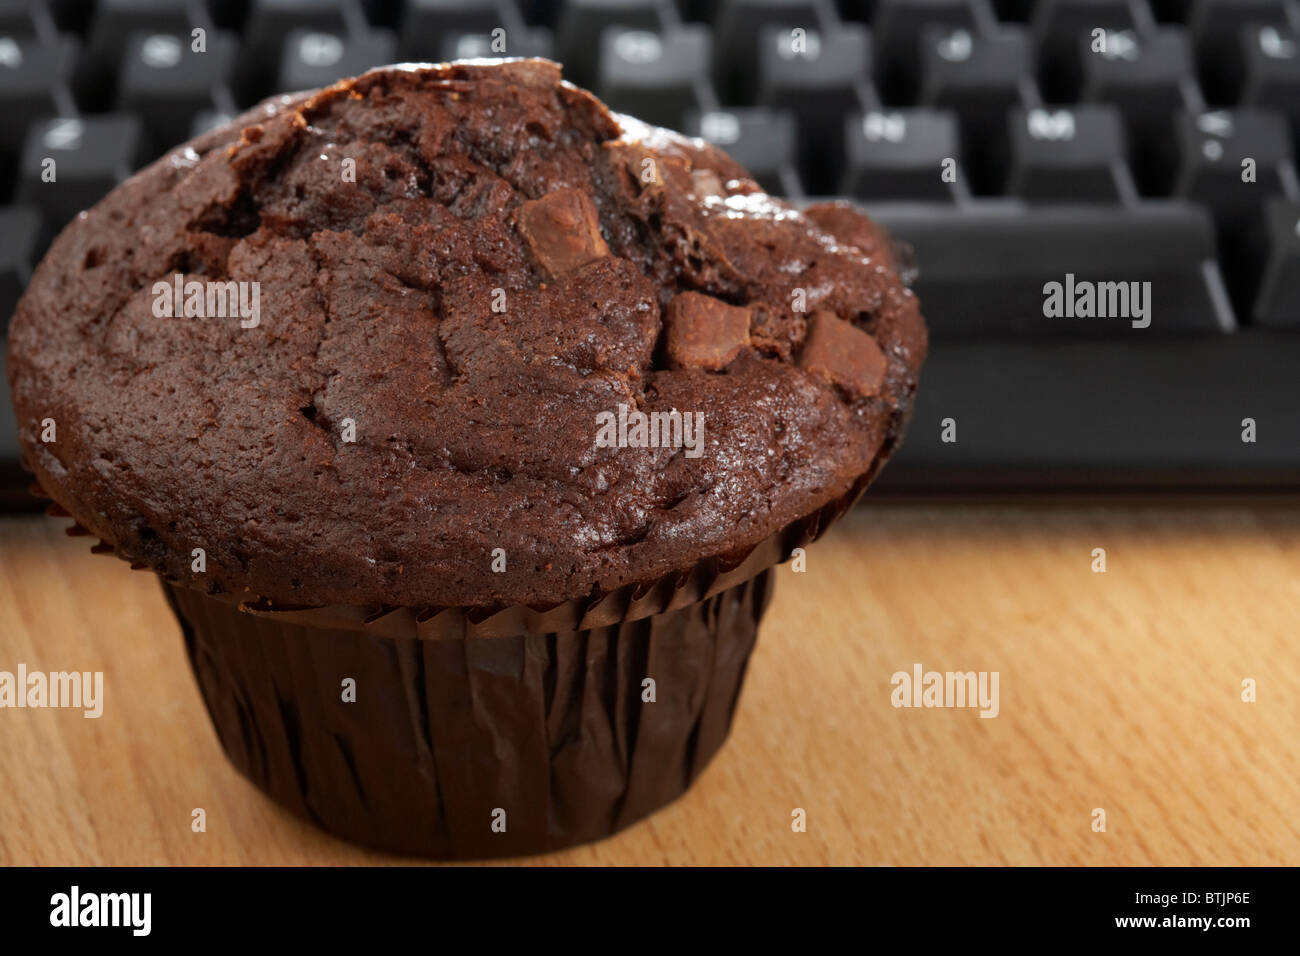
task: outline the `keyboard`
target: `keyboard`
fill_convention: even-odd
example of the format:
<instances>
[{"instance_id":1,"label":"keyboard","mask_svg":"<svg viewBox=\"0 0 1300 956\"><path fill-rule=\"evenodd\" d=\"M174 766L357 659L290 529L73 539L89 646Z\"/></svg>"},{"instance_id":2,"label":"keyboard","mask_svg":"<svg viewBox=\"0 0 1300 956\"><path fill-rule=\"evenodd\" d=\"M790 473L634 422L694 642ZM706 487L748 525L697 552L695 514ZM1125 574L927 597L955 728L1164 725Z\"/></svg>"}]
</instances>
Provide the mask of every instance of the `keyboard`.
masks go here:
<instances>
[{"instance_id":1,"label":"keyboard","mask_svg":"<svg viewBox=\"0 0 1300 956\"><path fill-rule=\"evenodd\" d=\"M1294 159L1300 140L1300 0L432 0L0 0L0 260L0 330L49 241L76 212L172 146L276 92L315 87L390 61L530 54L558 59L570 79L593 90L615 109L713 141L746 165L765 188L800 204L837 196L852 201L892 230L912 269L933 341L907 442L878 482L882 491L925 494L1043 491L1285 491L1300 488L1300 192ZM18 508L26 500L7 390L0 390L0 508ZM42 182L42 160L58 157L58 189Z\"/></svg>"}]
</instances>

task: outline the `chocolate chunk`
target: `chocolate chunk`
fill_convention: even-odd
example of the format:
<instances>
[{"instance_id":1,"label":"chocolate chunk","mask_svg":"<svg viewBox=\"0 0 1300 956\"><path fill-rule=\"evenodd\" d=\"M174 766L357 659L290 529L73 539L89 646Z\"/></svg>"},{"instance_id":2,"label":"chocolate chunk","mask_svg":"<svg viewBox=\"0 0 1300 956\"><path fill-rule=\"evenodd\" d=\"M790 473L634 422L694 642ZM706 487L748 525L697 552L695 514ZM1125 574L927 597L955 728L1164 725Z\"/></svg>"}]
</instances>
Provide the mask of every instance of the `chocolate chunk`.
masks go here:
<instances>
[{"instance_id":1,"label":"chocolate chunk","mask_svg":"<svg viewBox=\"0 0 1300 956\"><path fill-rule=\"evenodd\" d=\"M730 305L710 296L693 292L676 295L669 304L666 317L668 358L674 367L699 368L716 372L728 365L749 342L749 309Z\"/></svg>"},{"instance_id":2,"label":"chocolate chunk","mask_svg":"<svg viewBox=\"0 0 1300 956\"><path fill-rule=\"evenodd\" d=\"M842 388L855 399L877 394L882 384L886 368L885 357L876 342L869 334L829 312L820 311L813 314L808 321L808 333L797 364L811 373Z\"/></svg>"},{"instance_id":3,"label":"chocolate chunk","mask_svg":"<svg viewBox=\"0 0 1300 956\"><path fill-rule=\"evenodd\" d=\"M597 213L589 196L577 188L565 188L523 204L519 214L519 228L539 266L552 278L566 274L608 254L608 248L599 231Z\"/></svg>"}]
</instances>

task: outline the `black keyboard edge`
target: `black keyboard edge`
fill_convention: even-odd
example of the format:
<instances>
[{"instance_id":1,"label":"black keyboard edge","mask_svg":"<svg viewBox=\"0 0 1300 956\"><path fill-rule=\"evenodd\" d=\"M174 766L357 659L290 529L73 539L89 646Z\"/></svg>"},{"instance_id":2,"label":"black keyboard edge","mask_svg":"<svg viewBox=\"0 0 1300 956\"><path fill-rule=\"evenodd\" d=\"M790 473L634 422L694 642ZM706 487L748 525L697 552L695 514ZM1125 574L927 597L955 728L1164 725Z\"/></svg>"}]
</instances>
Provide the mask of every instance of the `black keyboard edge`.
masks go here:
<instances>
[{"instance_id":1,"label":"black keyboard edge","mask_svg":"<svg viewBox=\"0 0 1300 956\"><path fill-rule=\"evenodd\" d=\"M931 344L907 438L873 487L883 493L913 494L1041 492L1100 493L1146 491L1300 491L1300 338L1249 328L1233 335L1211 335L1164 341L1154 348L1119 340L1000 341ZM956 444L941 441L942 420L956 420ZM1242 442L1243 418L1256 421L1256 443ZM1090 448L1081 436L1096 435L1105 446ZM1112 463L1104 469L1089 463L1103 456Z\"/></svg>"},{"instance_id":2,"label":"black keyboard edge","mask_svg":"<svg viewBox=\"0 0 1300 956\"><path fill-rule=\"evenodd\" d=\"M34 478L19 464L18 455L17 425L11 403L11 398L6 372L6 351L4 338L0 338L0 512L17 513L40 511L46 503L29 492Z\"/></svg>"},{"instance_id":3,"label":"black keyboard edge","mask_svg":"<svg viewBox=\"0 0 1300 956\"><path fill-rule=\"evenodd\" d=\"M46 507L47 502L32 495L29 489L33 479L31 475L13 463L6 462L0 469L0 515L15 515L38 514Z\"/></svg>"}]
</instances>

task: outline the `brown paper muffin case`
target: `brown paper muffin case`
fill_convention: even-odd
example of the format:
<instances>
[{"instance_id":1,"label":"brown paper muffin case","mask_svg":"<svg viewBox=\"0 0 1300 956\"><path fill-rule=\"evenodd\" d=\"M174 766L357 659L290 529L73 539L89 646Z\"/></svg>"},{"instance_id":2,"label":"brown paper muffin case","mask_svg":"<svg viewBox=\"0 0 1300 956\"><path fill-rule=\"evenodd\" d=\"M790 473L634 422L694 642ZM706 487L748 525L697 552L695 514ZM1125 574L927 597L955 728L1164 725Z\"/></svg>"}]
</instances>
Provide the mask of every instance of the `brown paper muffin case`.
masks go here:
<instances>
[{"instance_id":1,"label":"brown paper muffin case","mask_svg":"<svg viewBox=\"0 0 1300 956\"><path fill-rule=\"evenodd\" d=\"M183 586L163 584L181 624L193 670L224 749L236 767L280 804L350 841L395 852L445 860L534 854L600 838L635 822L680 795L702 771L727 735L759 624L772 590L771 570L702 601L661 614L583 630L464 639L391 638L353 629L301 625L243 611ZM342 680L356 680L356 702L342 703ZM642 702L643 679L654 679L655 702ZM493 832L493 822L504 812L504 832Z\"/></svg>"},{"instance_id":2,"label":"brown paper muffin case","mask_svg":"<svg viewBox=\"0 0 1300 956\"><path fill-rule=\"evenodd\" d=\"M859 498L893 444L846 493L740 553L706 559L678 573L547 608L286 607L256 596L210 595L185 582L163 578L163 591L181 626L190 662L223 749L236 768L281 805L352 842L403 855L452 860L524 855L551 851L611 835L680 796L703 770L728 733L757 629L772 594L775 566L818 537ZM655 702L642 702L643 680L655 680ZM344 679L355 680L355 702L343 701ZM112 555L114 546L101 540L91 551ZM55 501L48 514L69 516ZM75 522L68 534L90 534Z\"/></svg>"}]
</instances>

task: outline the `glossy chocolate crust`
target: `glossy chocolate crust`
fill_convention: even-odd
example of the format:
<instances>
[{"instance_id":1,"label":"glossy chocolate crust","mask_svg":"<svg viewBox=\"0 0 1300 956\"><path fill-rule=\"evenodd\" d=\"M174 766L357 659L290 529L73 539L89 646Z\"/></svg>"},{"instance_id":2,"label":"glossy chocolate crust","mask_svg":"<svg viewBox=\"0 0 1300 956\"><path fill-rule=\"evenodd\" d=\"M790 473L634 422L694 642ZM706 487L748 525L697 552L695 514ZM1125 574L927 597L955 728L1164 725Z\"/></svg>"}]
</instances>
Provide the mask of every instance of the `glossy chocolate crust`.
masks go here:
<instances>
[{"instance_id":1,"label":"glossy chocolate crust","mask_svg":"<svg viewBox=\"0 0 1300 956\"><path fill-rule=\"evenodd\" d=\"M9 368L25 461L54 500L124 557L213 593L245 594L278 605L544 606L668 574L711 556L738 553L844 493L896 446L907 418L926 347L925 326L878 227L843 205L795 209L765 194L720 150L611 113L542 60L385 68L315 93L276 99L157 161L68 227L41 264L11 324ZM155 318L153 285L178 273L188 280L260 281L260 324L242 329L237 318ZM597 448L597 414L623 405L640 410L703 413L705 448L698 458L672 448ZM57 441L40 441L43 419L55 420ZM191 572L194 548L206 553L205 573Z\"/></svg>"}]
</instances>

